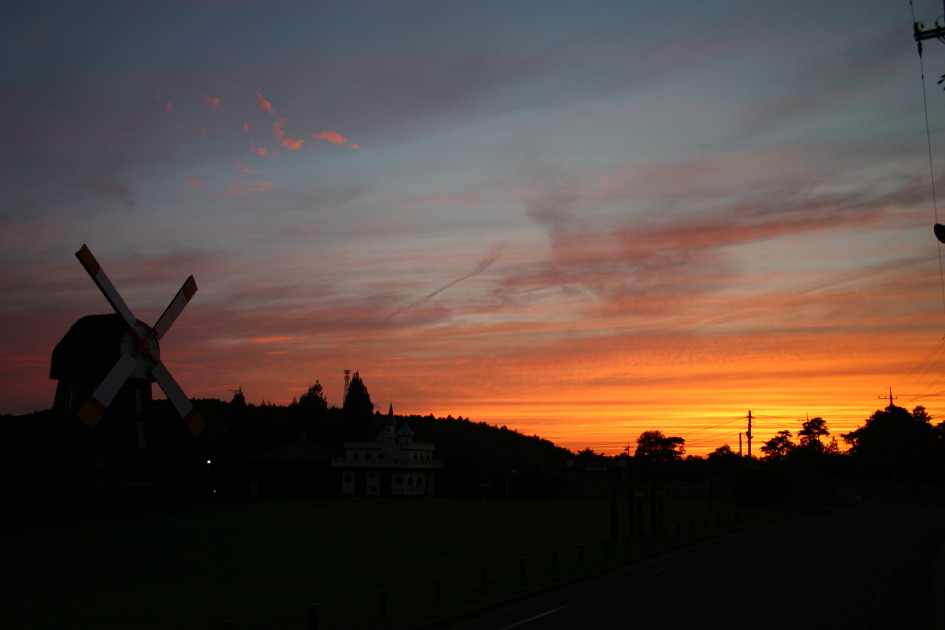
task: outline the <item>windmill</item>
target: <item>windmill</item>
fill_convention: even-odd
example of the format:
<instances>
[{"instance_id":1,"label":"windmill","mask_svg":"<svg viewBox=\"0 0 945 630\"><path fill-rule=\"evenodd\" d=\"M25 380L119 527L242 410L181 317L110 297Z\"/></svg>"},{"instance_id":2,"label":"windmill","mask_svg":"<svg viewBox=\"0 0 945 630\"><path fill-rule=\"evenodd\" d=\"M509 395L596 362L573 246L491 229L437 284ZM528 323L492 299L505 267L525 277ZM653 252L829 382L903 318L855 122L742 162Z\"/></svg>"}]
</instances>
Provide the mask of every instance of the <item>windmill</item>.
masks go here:
<instances>
[{"instance_id":1,"label":"windmill","mask_svg":"<svg viewBox=\"0 0 945 630\"><path fill-rule=\"evenodd\" d=\"M156 381L193 435L198 435L206 424L160 359L160 342L197 290L193 275L189 277L152 328L135 317L87 246L83 245L76 256L113 309L113 314L87 316L78 320L54 349L49 377L58 381L54 408L77 413L86 424L94 428L110 406L119 398L127 410L133 402L137 415L141 415L143 405L151 400L151 384Z\"/></svg>"}]
</instances>

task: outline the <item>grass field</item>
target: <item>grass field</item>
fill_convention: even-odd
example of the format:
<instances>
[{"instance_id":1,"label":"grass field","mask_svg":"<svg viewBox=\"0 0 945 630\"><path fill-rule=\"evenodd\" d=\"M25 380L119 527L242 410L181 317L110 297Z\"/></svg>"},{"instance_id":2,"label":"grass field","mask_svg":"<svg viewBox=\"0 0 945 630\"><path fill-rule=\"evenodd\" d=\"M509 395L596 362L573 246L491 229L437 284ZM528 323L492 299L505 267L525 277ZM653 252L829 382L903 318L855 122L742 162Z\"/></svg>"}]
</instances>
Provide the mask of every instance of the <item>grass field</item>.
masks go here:
<instances>
[{"instance_id":1,"label":"grass field","mask_svg":"<svg viewBox=\"0 0 945 630\"><path fill-rule=\"evenodd\" d=\"M8 534L2 542L6 580L0 624L8 628L84 628L100 630L138 628L219 629L225 620L234 620L237 628L309 628L309 603L318 603L320 628L414 627L658 550L659 545L679 543L730 522L736 511L700 504L666 504L666 542L657 537L627 542L626 503L619 506L619 543L610 544L610 503L585 501L530 502L418 501L339 501L206 505L189 511L51 525ZM378 604L381 590L385 593L387 618L379 619ZM487 591L481 589L481 570L486 570ZM434 579L440 582L440 597L435 602ZM552 567L552 551L557 550L557 568ZM526 564L525 579L520 574L522 558ZM579 559L579 545L584 545L583 562ZM743 509L741 524L750 515Z\"/></svg>"}]
</instances>

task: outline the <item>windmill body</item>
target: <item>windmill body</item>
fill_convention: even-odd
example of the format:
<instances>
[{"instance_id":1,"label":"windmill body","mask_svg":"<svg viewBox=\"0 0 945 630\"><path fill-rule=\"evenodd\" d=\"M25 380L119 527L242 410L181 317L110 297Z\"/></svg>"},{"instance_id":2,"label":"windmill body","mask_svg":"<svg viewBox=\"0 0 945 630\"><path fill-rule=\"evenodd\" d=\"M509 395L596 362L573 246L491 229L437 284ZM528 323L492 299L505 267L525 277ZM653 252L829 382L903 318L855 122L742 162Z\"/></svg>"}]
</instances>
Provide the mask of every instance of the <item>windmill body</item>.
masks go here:
<instances>
[{"instance_id":1,"label":"windmill body","mask_svg":"<svg viewBox=\"0 0 945 630\"><path fill-rule=\"evenodd\" d=\"M75 254L113 309L113 314L85 316L77 321L53 350L50 377L59 381L53 408L69 413L74 412L93 429L109 409L114 406L113 415L141 415L151 400L151 384L156 381L194 436L199 434L205 424L161 360L159 343L197 290L194 278L190 276L153 327L136 319L86 245Z\"/></svg>"}]
</instances>

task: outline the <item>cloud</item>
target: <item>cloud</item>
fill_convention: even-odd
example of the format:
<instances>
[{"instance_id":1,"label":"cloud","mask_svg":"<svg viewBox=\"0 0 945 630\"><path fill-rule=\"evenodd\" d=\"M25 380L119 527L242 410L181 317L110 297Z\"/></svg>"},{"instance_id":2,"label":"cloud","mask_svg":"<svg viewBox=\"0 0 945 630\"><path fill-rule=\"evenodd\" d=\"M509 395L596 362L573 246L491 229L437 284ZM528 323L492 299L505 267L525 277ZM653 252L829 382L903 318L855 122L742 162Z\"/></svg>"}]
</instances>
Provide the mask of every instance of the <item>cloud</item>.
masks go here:
<instances>
[{"instance_id":1,"label":"cloud","mask_svg":"<svg viewBox=\"0 0 945 630\"><path fill-rule=\"evenodd\" d=\"M260 92L256 92L253 94L263 110L267 112L268 114L273 115L275 114L272 104L264 98Z\"/></svg>"},{"instance_id":2,"label":"cloud","mask_svg":"<svg viewBox=\"0 0 945 630\"><path fill-rule=\"evenodd\" d=\"M273 123L272 132L279 138L282 145L292 150L300 149L305 140L295 140L286 138L286 135L282 128L287 121L287 118L280 118Z\"/></svg>"},{"instance_id":3,"label":"cloud","mask_svg":"<svg viewBox=\"0 0 945 630\"><path fill-rule=\"evenodd\" d=\"M165 110L169 113L173 113L174 107L172 103L170 102L166 102L164 106Z\"/></svg>"},{"instance_id":4,"label":"cloud","mask_svg":"<svg viewBox=\"0 0 945 630\"><path fill-rule=\"evenodd\" d=\"M245 132L248 132L250 127L249 123L248 122L244 122L242 126L242 130Z\"/></svg>"},{"instance_id":5,"label":"cloud","mask_svg":"<svg viewBox=\"0 0 945 630\"><path fill-rule=\"evenodd\" d=\"M355 143L350 143L348 146L353 149L356 150L360 150L361 148L361 146L359 144Z\"/></svg>"},{"instance_id":6,"label":"cloud","mask_svg":"<svg viewBox=\"0 0 945 630\"><path fill-rule=\"evenodd\" d=\"M505 247L506 243L502 242L492 248L488 254L480 260L474 269L470 272L452 280L444 284L422 297L401 308L396 310L388 315L388 319L402 312L415 307L433 298L442 292L454 286L463 281L479 274L487 269L500 258Z\"/></svg>"},{"instance_id":7,"label":"cloud","mask_svg":"<svg viewBox=\"0 0 945 630\"><path fill-rule=\"evenodd\" d=\"M266 148L257 146L254 143L250 145L253 152L260 156L265 156L269 153Z\"/></svg>"},{"instance_id":8,"label":"cloud","mask_svg":"<svg viewBox=\"0 0 945 630\"><path fill-rule=\"evenodd\" d=\"M209 93L204 93L204 98L208 104L215 108L219 108L221 106L222 102L220 98L211 96Z\"/></svg>"},{"instance_id":9,"label":"cloud","mask_svg":"<svg viewBox=\"0 0 945 630\"><path fill-rule=\"evenodd\" d=\"M346 138L334 131L324 131L318 134L314 134L313 137L319 139L323 139L335 144L343 144L346 142Z\"/></svg>"},{"instance_id":10,"label":"cloud","mask_svg":"<svg viewBox=\"0 0 945 630\"><path fill-rule=\"evenodd\" d=\"M200 182L196 177L190 176L184 176L184 178L188 185L192 187L196 187L200 186Z\"/></svg>"},{"instance_id":11,"label":"cloud","mask_svg":"<svg viewBox=\"0 0 945 630\"><path fill-rule=\"evenodd\" d=\"M229 196L247 196L256 192L265 192L274 185L270 182L253 182L243 185L238 185L230 187L225 193Z\"/></svg>"}]
</instances>

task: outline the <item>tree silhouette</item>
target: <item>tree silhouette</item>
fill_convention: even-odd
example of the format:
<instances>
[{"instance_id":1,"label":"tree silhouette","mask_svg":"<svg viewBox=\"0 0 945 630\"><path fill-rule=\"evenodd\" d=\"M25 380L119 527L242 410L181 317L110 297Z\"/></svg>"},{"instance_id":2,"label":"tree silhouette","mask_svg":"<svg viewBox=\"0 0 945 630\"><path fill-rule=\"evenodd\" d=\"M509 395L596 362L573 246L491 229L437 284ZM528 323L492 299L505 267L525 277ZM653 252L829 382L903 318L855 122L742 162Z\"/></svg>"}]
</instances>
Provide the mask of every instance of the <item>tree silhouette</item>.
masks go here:
<instances>
[{"instance_id":1,"label":"tree silhouette","mask_svg":"<svg viewBox=\"0 0 945 630\"><path fill-rule=\"evenodd\" d=\"M317 417L323 413L328 408L328 404L324 394L323 387L317 379L298 400L298 405L301 411L305 414Z\"/></svg>"},{"instance_id":2,"label":"tree silhouette","mask_svg":"<svg viewBox=\"0 0 945 630\"><path fill-rule=\"evenodd\" d=\"M348 391L343 404L343 414L350 427L351 437L358 439L372 439L381 426L380 422L374 422L372 416L374 407L367 389L357 370L355 371L349 384Z\"/></svg>"},{"instance_id":3,"label":"tree silhouette","mask_svg":"<svg viewBox=\"0 0 945 630\"><path fill-rule=\"evenodd\" d=\"M782 430L761 446L761 451L765 454L765 458L770 461L783 461L794 451L796 447L792 440L792 433L788 430Z\"/></svg>"},{"instance_id":4,"label":"tree silhouette","mask_svg":"<svg viewBox=\"0 0 945 630\"><path fill-rule=\"evenodd\" d=\"M815 417L804 422L800 431L798 431L799 442L801 447L808 447L818 451L823 451L824 445L821 439L830 435L826 425L826 421L820 417Z\"/></svg>"},{"instance_id":5,"label":"tree silhouette","mask_svg":"<svg viewBox=\"0 0 945 630\"><path fill-rule=\"evenodd\" d=\"M942 457L945 452L943 441L943 425L932 426L927 412L923 406L917 406L912 412L894 405L889 405L885 409L875 411L866 421L865 425L841 436L850 446L850 454L863 470L871 474L893 479L908 479L917 480L938 475L942 467Z\"/></svg>"},{"instance_id":6,"label":"tree silhouette","mask_svg":"<svg viewBox=\"0 0 945 630\"><path fill-rule=\"evenodd\" d=\"M638 438L634 457L638 459L656 462L668 462L681 460L685 452L684 438L678 437L667 437L659 430L643 431Z\"/></svg>"}]
</instances>

